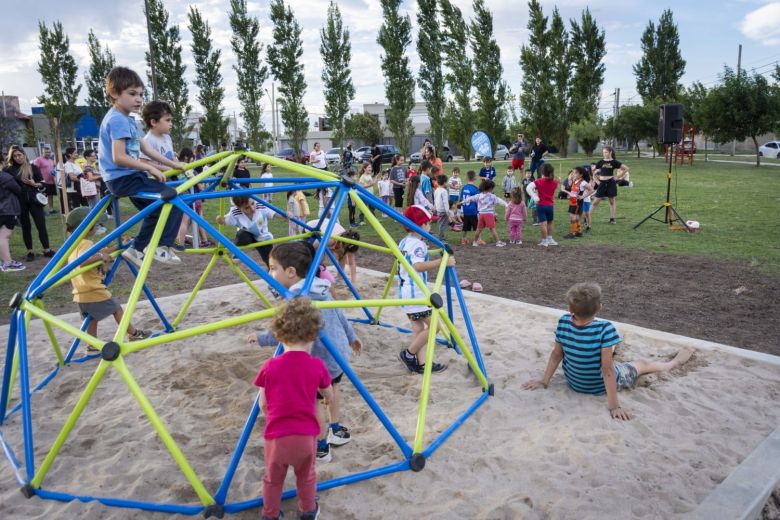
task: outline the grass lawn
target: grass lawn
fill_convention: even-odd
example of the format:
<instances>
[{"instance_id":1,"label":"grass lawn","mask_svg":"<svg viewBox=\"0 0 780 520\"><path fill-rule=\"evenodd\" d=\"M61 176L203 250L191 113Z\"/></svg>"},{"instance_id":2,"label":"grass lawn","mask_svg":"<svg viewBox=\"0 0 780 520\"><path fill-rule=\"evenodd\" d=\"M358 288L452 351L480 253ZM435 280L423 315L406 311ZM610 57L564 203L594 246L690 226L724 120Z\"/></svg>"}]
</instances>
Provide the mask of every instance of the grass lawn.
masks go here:
<instances>
[{"instance_id":1,"label":"grass lawn","mask_svg":"<svg viewBox=\"0 0 780 520\"><path fill-rule=\"evenodd\" d=\"M699 233L693 235L683 231L671 231L663 223L648 221L635 231L632 227L665 201L667 167L662 159L637 158L628 155L618 157L629 166L634 188L619 188L617 225L607 225L609 210L605 200L594 214L592 234L580 239L559 242L568 247L580 247L587 244L609 245L635 250L682 255L714 257L733 261L775 277L780 276L780 192L772 188L780 179L780 169L698 161L692 166L677 166L672 181L672 202L683 217L699 221L702 227ZM0 273L0 301L7 301L14 292L24 290L44 264L37 259L24 271L16 273ZM61 216L49 216L47 222L52 246L56 248L65 240ZM583 155L549 160L556 168L556 176L564 176L572 166L590 162ZM567 201L556 200L556 239L568 232ZM12 254L17 259L23 259L25 251L21 236L21 229L17 227L11 241ZM479 170L480 163L445 163L445 173L449 175L453 166L459 166L464 180L467 169ZM273 219L269 226L276 237L287 234L287 222L281 219ZM204 204L205 217L213 223L218 211L218 201L209 201ZM404 232L400 225L385 219L387 229L394 238L400 239ZM524 229L524 239L532 243L540 237L537 229L529 224ZM359 228L364 240L380 242L378 235L366 225ZM499 209L498 234L506 240L508 236L506 223L503 219L503 211ZM504 177L508 162L496 161L498 186ZM69 301L69 292L64 290L50 296ZM312 193L308 204L315 217L317 205ZM284 209L283 194L275 194L275 203ZM123 211L130 215L132 208L128 201L122 200ZM341 213L341 223L348 223L346 206ZM275 176L288 175L282 168L274 168ZM41 249L33 230L35 252L40 253ZM450 242L459 243L460 237L451 232ZM184 273L195 280L200 273ZM608 259L592 259L606 264ZM259 174L255 167L252 174Z\"/></svg>"}]
</instances>

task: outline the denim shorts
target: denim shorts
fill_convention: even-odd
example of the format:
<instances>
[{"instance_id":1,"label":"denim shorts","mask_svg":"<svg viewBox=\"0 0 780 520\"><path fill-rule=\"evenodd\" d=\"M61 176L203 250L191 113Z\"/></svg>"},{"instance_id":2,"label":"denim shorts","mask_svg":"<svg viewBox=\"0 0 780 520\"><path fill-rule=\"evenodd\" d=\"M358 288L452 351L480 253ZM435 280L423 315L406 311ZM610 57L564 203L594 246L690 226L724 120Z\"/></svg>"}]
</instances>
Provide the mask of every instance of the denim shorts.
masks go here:
<instances>
[{"instance_id":1,"label":"denim shorts","mask_svg":"<svg viewBox=\"0 0 780 520\"><path fill-rule=\"evenodd\" d=\"M630 363L621 363L615 362L614 365L616 372L617 389L632 389L636 384L638 376L635 366Z\"/></svg>"},{"instance_id":2,"label":"denim shorts","mask_svg":"<svg viewBox=\"0 0 780 520\"><path fill-rule=\"evenodd\" d=\"M583 204L582 209L583 213L588 213L590 210L591 206L591 202L589 201L583 201Z\"/></svg>"},{"instance_id":3,"label":"denim shorts","mask_svg":"<svg viewBox=\"0 0 780 520\"><path fill-rule=\"evenodd\" d=\"M548 222L546 221L552 222L554 218L554 206L537 205L537 213L539 222Z\"/></svg>"}]
</instances>

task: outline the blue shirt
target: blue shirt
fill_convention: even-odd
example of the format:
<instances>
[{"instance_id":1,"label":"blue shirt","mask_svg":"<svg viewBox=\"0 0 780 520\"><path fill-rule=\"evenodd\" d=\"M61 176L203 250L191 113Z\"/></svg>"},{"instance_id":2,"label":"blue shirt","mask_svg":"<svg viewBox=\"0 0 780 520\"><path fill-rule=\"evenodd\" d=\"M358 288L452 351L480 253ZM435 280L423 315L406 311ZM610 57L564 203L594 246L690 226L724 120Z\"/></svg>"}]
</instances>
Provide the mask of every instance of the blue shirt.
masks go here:
<instances>
[{"instance_id":1,"label":"blue shirt","mask_svg":"<svg viewBox=\"0 0 780 520\"><path fill-rule=\"evenodd\" d=\"M124 140L126 154L138 160L140 152L140 142L138 130L132 117L124 114L112 107L106 114L101 124L99 134L99 145L98 149L101 174L103 180L108 181L134 173L139 170L119 166L114 162L112 148L112 140Z\"/></svg>"},{"instance_id":2,"label":"blue shirt","mask_svg":"<svg viewBox=\"0 0 780 520\"><path fill-rule=\"evenodd\" d=\"M601 355L602 349L612 347L621 341L616 329L610 322L596 319L582 327L575 326L572 322L570 314L566 314L559 319L554 339L563 346L563 371L568 384L574 390L578 392L598 395L606 393L601 366Z\"/></svg>"},{"instance_id":3,"label":"blue shirt","mask_svg":"<svg viewBox=\"0 0 780 520\"><path fill-rule=\"evenodd\" d=\"M474 185L469 183L463 186L460 193L460 199L463 200L469 197L479 194L479 188ZM465 204L461 206L464 215L478 215L478 207L476 202L470 202L472 203Z\"/></svg>"},{"instance_id":4,"label":"blue shirt","mask_svg":"<svg viewBox=\"0 0 780 520\"><path fill-rule=\"evenodd\" d=\"M421 180L420 189L424 195L428 196L429 194L432 198L433 193L432 186L430 178L425 175L420 175Z\"/></svg>"},{"instance_id":5,"label":"blue shirt","mask_svg":"<svg viewBox=\"0 0 780 520\"><path fill-rule=\"evenodd\" d=\"M492 181L495 177L496 176L496 172L495 168L492 166L489 168L481 168L479 174L480 177L485 178Z\"/></svg>"}]
</instances>

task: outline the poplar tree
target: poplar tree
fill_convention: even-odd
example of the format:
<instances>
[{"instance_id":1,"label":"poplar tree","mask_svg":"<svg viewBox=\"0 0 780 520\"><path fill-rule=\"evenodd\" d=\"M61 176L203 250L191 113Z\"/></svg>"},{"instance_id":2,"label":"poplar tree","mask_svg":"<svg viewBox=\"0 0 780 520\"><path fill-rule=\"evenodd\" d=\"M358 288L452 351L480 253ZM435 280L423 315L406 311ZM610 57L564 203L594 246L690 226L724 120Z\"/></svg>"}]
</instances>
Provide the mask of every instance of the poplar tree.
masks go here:
<instances>
[{"instance_id":1,"label":"poplar tree","mask_svg":"<svg viewBox=\"0 0 780 520\"><path fill-rule=\"evenodd\" d=\"M529 35L527 44L522 44L519 63L522 72L521 89L519 99L525 122L531 134L535 136L540 136L546 140L552 137L554 115L549 101L553 95L553 84L548 78L549 46L549 34L547 29L548 19L544 15L540 3L536 0L531 0L528 5L529 18L527 24Z\"/></svg>"},{"instance_id":2,"label":"poplar tree","mask_svg":"<svg viewBox=\"0 0 780 520\"><path fill-rule=\"evenodd\" d=\"M444 120L446 104L444 78L442 67L442 39L439 20L437 18L437 0L418 0L418 8L417 19L419 30L417 44L417 51L421 62L418 74L417 84L425 101L430 124L430 136L433 144L437 150L441 150L444 139Z\"/></svg>"},{"instance_id":3,"label":"poplar tree","mask_svg":"<svg viewBox=\"0 0 780 520\"><path fill-rule=\"evenodd\" d=\"M110 71L115 65L115 57L108 47L103 48L100 42L92 30L90 29L88 36L88 50L90 57L90 66L88 72L84 76L85 82L87 89L87 103L90 113L95 119L99 127L104 116L112 106L112 102L105 89L105 79Z\"/></svg>"},{"instance_id":4,"label":"poplar tree","mask_svg":"<svg viewBox=\"0 0 780 520\"><path fill-rule=\"evenodd\" d=\"M169 15L161 0L149 0L145 3L144 10L149 22L151 44L155 67L155 76L157 91L157 98L166 102L170 105L173 112L173 125L171 136L175 148L180 148L189 130L186 126L187 117L191 109L188 100L188 90L187 83L184 79L186 67L182 62L182 49L179 28L176 24L169 26ZM150 52L145 53L147 65L151 68L151 57ZM151 86L151 71L147 73Z\"/></svg>"},{"instance_id":5,"label":"poplar tree","mask_svg":"<svg viewBox=\"0 0 780 520\"><path fill-rule=\"evenodd\" d=\"M191 6L188 14L189 24L189 30L194 38L191 47L197 76L195 82L199 89L198 100L204 110L204 115L201 120L200 134L204 141L213 146L217 146L220 142L225 141L227 135L228 121L224 114L222 105L224 97L224 90L220 71L221 61L221 50L213 48L209 23L204 20L196 7Z\"/></svg>"},{"instance_id":6,"label":"poplar tree","mask_svg":"<svg viewBox=\"0 0 780 520\"><path fill-rule=\"evenodd\" d=\"M679 47L679 36L676 24L674 23L672 11L668 9L662 13L657 26L650 20L641 38L641 44L643 55L639 62L632 67L637 81L637 90L646 105L678 100L682 87L680 80L685 70L686 62L682 57Z\"/></svg>"},{"instance_id":7,"label":"poplar tree","mask_svg":"<svg viewBox=\"0 0 780 520\"><path fill-rule=\"evenodd\" d=\"M259 23L257 19L248 15L246 0L230 0L231 9L230 18L230 23L233 34L231 41L231 46L236 58L236 63L233 67L237 74L237 91L242 110L241 114L245 125L248 141L253 151L263 151L269 135L262 122L263 107L262 103L263 95L263 86L269 75L267 66L263 64L261 55L263 47L258 38L259 30Z\"/></svg>"},{"instance_id":8,"label":"poplar tree","mask_svg":"<svg viewBox=\"0 0 780 520\"><path fill-rule=\"evenodd\" d=\"M271 68L271 72L280 85L279 89L280 97L279 101L281 117L297 160L300 160L300 150L308 130L308 116L303 100L306 88L303 71L301 29L290 7L285 5L283 0L272 0L270 14L273 25L273 44L267 48L268 62Z\"/></svg>"},{"instance_id":9,"label":"poplar tree","mask_svg":"<svg viewBox=\"0 0 780 520\"><path fill-rule=\"evenodd\" d=\"M351 58L351 47L349 30L343 27L342 17L337 4L331 0L328 10L326 25L320 32L320 51L324 65L321 76L324 86L325 110L333 135L332 142L342 146L345 137L347 117L349 110L349 104L355 95L355 89L352 81L350 64Z\"/></svg>"},{"instance_id":10,"label":"poplar tree","mask_svg":"<svg viewBox=\"0 0 780 520\"><path fill-rule=\"evenodd\" d=\"M582 13L579 24L576 20L570 20L570 42L571 50L570 55L573 62L575 72L572 79L572 98L573 108L571 121L576 122L584 119L593 120L597 115L601 92L604 81L605 67L603 60L606 54L606 42L604 29L600 29L587 7Z\"/></svg>"},{"instance_id":11,"label":"poplar tree","mask_svg":"<svg viewBox=\"0 0 780 520\"><path fill-rule=\"evenodd\" d=\"M551 140L558 148L558 152L561 157L566 157L569 133L569 129L575 112L572 101L573 85L571 69L573 58L564 22L556 6L553 11L548 34L549 54L549 59L547 80L552 83L552 97L547 100L552 111L552 131Z\"/></svg>"},{"instance_id":12,"label":"poplar tree","mask_svg":"<svg viewBox=\"0 0 780 520\"><path fill-rule=\"evenodd\" d=\"M500 50L493 35L493 19L492 14L486 7L483 0L473 0L474 17L470 24L469 38L473 55L473 65L474 83L476 94L476 126L487 133L495 146L498 140L504 136L505 130L505 113L504 106L507 100L507 86L503 78L503 68L500 62Z\"/></svg>"},{"instance_id":13,"label":"poplar tree","mask_svg":"<svg viewBox=\"0 0 780 520\"><path fill-rule=\"evenodd\" d=\"M452 98L447 102L445 122L447 136L455 145L463 156L468 160L472 154L471 141L470 137L474 131L475 114L472 108L472 89L473 81L472 62L467 52L468 42L468 27L464 20L460 9L452 4L449 0L441 0L441 10L443 22L441 28L443 57L447 72L444 77Z\"/></svg>"},{"instance_id":14,"label":"poplar tree","mask_svg":"<svg viewBox=\"0 0 780 520\"><path fill-rule=\"evenodd\" d=\"M381 57L381 66L385 80L385 91L388 102L388 108L386 112L387 126L394 137L396 144L403 155L408 155L414 130L410 115L415 103L414 98L415 81L409 66L409 59L404 52L411 42L411 22L408 15L401 16L398 10L402 0L381 0L384 21L380 29L377 41L383 49L383 53Z\"/></svg>"},{"instance_id":15,"label":"poplar tree","mask_svg":"<svg viewBox=\"0 0 780 520\"><path fill-rule=\"evenodd\" d=\"M50 30L44 22L39 22L39 36L40 60L36 69L40 73L45 92L37 97L44 107L45 112L52 126L56 147L62 135L69 134L75 146L75 125L82 115L77 106L77 100L82 87L77 83L78 68L74 59L69 50L69 38L64 32L61 22L55 21Z\"/></svg>"}]
</instances>

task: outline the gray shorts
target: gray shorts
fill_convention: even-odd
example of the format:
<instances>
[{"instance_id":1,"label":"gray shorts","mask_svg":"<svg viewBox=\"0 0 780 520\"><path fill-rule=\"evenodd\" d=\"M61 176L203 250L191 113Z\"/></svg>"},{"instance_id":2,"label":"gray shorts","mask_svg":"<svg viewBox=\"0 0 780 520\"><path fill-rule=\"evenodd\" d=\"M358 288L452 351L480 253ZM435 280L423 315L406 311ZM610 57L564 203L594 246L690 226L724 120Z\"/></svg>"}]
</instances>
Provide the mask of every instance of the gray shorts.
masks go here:
<instances>
[{"instance_id":1,"label":"gray shorts","mask_svg":"<svg viewBox=\"0 0 780 520\"><path fill-rule=\"evenodd\" d=\"M614 365L616 372L617 389L632 389L636 384L638 376L635 366L630 363L621 363L615 362Z\"/></svg>"},{"instance_id":2,"label":"gray shorts","mask_svg":"<svg viewBox=\"0 0 780 520\"><path fill-rule=\"evenodd\" d=\"M82 318L86 318L88 314L94 321L98 322L114 314L117 310L121 310L122 308L119 302L113 296L108 299L100 302L83 303L79 303L79 310L80 308Z\"/></svg>"}]
</instances>

